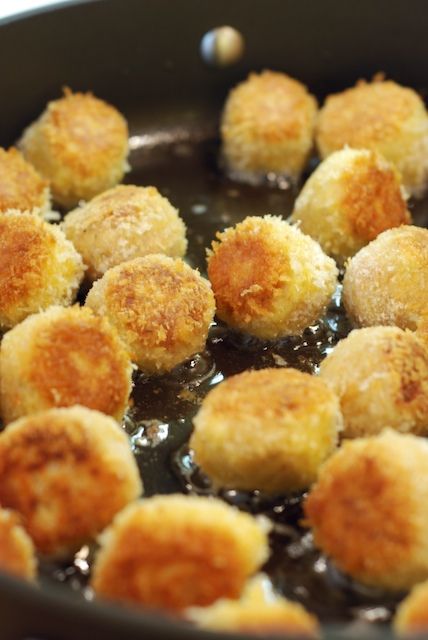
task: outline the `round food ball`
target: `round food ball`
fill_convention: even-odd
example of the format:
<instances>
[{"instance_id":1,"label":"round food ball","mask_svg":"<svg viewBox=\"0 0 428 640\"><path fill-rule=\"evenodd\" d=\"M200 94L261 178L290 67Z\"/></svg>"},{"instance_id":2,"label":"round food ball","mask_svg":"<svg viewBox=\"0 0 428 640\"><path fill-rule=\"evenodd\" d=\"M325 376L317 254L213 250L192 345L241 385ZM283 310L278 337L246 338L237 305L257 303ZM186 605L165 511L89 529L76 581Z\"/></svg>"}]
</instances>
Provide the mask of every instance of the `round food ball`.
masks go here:
<instances>
[{"instance_id":1,"label":"round food ball","mask_svg":"<svg viewBox=\"0 0 428 640\"><path fill-rule=\"evenodd\" d=\"M0 212L4 212L10 209L33 212L43 217L50 211L50 189L47 181L40 176L31 164L27 162L19 151L13 147L8 150L0 148Z\"/></svg>"},{"instance_id":2,"label":"round food ball","mask_svg":"<svg viewBox=\"0 0 428 640\"><path fill-rule=\"evenodd\" d=\"M212 242L212 251L208 251L208 275L212 285L217 305L217 316L231 327L263 339L274 339L288 335L299 334L307 327L317 321L324 312L337 285L337 269L333 260L325 255L316 242L278 217L266 216L262 217L248 217L234 227L217 234L218 242Z\"/></svg>"},{"instance_id":3,"label":"round food ball","mask_svg":"<svg viewBox=\"0 0 428 640\"><path fill-rule=\"evenodd\" d=\"M73 301L84 274L84 266L80 256L58 227L47 223L32 214L11 210L5 213L0 213L0 328L7 329L20 322L31 314L55 304L68 305Z\"/></svg>"},{"instance_id":4,"label":"round food ball","mask_svg":"<svg viewBox=\"0 0 428 640\"><path fill-rule=\"evenodd\" d=\"M196 461L218 487L251 490L257 489L267 494L278 494L305 489L316 479L319 466L335 449L342 423L338 399L323 381L306 373L291 369L265 369L256 371L248 371L229 378L212 389L205 398L194 420L194 431L190 441Z\"/></svg>"},{"instance_id":5,"label":"round food ball","mask_svg":"<svg viewBox=\"0 0 428 640\"><path fill-rule=\"evenodd\" d=\"M355 326L393 325L406 329L416 330L427 315L428 303L428 230L412 226L405 226L385 231L355 255L348 264L343 283L343 299L346 310Z\"/></svg>"},{"instance_id":6,"label":"round food ball","mask_svg":"<svg viewBox=\"0 0 428 640\"><path fill-rule=\"evenodd\" d=\"M0 346L0 404L3 421L7 423L23 416L54 407L67 407L79 404L112 416L120 422L127 407L131 386L132 369L130 360L114 328L104 319L97 316L89 309L75 306L71 308L53 307L46 311L29 317L6 334Z\"/></svg>"},{"instance_id":7,"label":"round food ball","mask_svg":"<svg viewBox=\"0 0 428 640\"><path fill-rule=\"evenodd\" d=\"M392 591L408 589L418 582L428 578L428 441L410 434L404 435L388 429L376 436L348 441L321 467L317 483L313 487L305 503L306 523L313 528L315 542L335 563L343 571L364 584Z\"/></svg>"},{"instance_id":8,"label":"round food ball","mask_svg":"<svg viewBox=\"0 0 428 640\"><path fill-rule=\"evenodd\" d=\"M31 539L21 525L17 514L4 509L0 509L0 571L8 573L29 580L35 580L37 565L35 554L34 546Z\"/></svg>"},{"instance_id":9,"label":"round food ball","mask_svg":"<svg viewBox=\"0 0 428 640\"><path fill-rule=\"evenodd\" d=\"M83 407L76 406L71 408L53 409L22 418L8 426L0 436L0 502L2 506L16 510L21 516L25 527L39 552L46 555L59 556L73 552L107 526L118 511L141 494L142 488L137 466L126 434L111 417Z\"/></svg>"},{"instance_id":10,"label":"round food ball","mask_svg":"<svg viewBox=\"0 0 428 640\"><path fill-rule=\"evenodd\" d=\"M131 505L118 515L111 526L101 537L101 549L96 558L91 584L96 594L108 599L137 604L174 613L181 613L187 607L194 605L205 606L222 597L237 598L249 576L255 572L268 558L267 521L260 521L214 498L177 495L153 497Z\"/></svg>"},{"instance_id":11,"label":"round food ball","mask_svg":"<svg viewBox=\"0 0 428 640\"><path fill-rule=\"evenodd\" d=\"M428 118L423 100L414 90L402 86L392 81L382 81L376 79L370 83L359 81L356 86L337 94L328 96L324 106L320 111L317 126L317 143L322 159L347 145L354 148L364 148L378 151L388 160L395 164L401 175L405 187L412 195L421 196L426 191L428 170Z\"/></svg>"},{"instance_id":12,"label":"round food ball","mask_svg":"<svg viewBox=\"0 0 428 640\"><path fill-rule=\"evenodd\" d=\"M407 637L420 634L418 637L424 637L428 630L428 580L414 587L409 595L402 601L397 610L394 620L394 630L397 635Z\"/></svg>"},{"instance_id":13,"label":"round food ball","mask_svg":"<svg viewBox=\"0 0 428 640\"><path fill-rule=\"evenodd\" d=\"M420 435L428 435L428 349L414 333L394 327L384 327L380 326L354 330L345 339L340 341L321 364L320 374L323 379L339 397L344 421L343 436L348 437L357 437L379 433L385 427L390 427L402 432L410 432Z\"/></svg>"},{"instance_id":14,"label":"round food ball","mask_svg":"<svg viewBox=\"0 0 428 640\"><path fill-rule=\"evenodd\" d=\"M268 578L260 574L250 580L246 586L239 600L222 599L207 608L192 608L187 611L187 617L201 627L215 631L230 631L266 636L277 635L304 638L319 638L319 625L317 619L305 610L301 604L286 599L275 594Z\"/></svg>"},{"instance_id":15,"label":"round food ball","mask_svg":"<svg viewBox=\"0 0 428 640\"><path fill-rule=\"evenodd\" d=\"M145 373L158 374L167 372L196 353L204 349L210 324L214 314L214 300L210 285L198 272L187 265L180 259L173 259L164 255L154 254L126 262L111 269L99 280L95 282L86 299L86 305L108 320L116 328L132 359Z\"/></svg>"},{"instance_id":16,"label":"round food ball","mask_svg":"<svg viewBox=\"0 0 428 640\"><path fill-rule=\"evenodd\" d=\"M186 228L177 211L166 198L162 197L155 187L142 187L130 185L120 185L103 193L84 205L68 214L63 222L62 227L67 237L71 240L83 259L87 267L86 276L92 280L99 278L110 268L131 259L154 253L159 253L175 257L182 257L185 253L187 246L185 234Z\"/></svg>"},{"instance_id":17,"label":"round food ball","mask_svg":"<svg viewBox=\"0 0 428 640\"><path fill-rule=\"evenodd\" d=\"M341 264L386 229L410 223L411 219L407 206L399 175L395 167L385 160L377 152L347 148L333 153L321 163L308 180L296 200L291 220L298 223L301 230L319 242L324 251L336 259Z\"/></svg>"},{"instance_id":18,"label":"round food ball","mask_svg":"<svg viewBox=\"0 0 428 640\"><path fill-rule=\"evenodd\" d=\"M271 71L264 71L259 74L251 73L247 79L231 91L225 105L221 124L222 152L228 172L234 179L254 183L261 183L269 173L297 180L305 166L310 152L312 148L317 107L316 101L304 85L285 74Z\"/></svg>"},{"instance_id":19,"label":"round food ball","mask_svg":"<svg viewBox=\"0 0 428 640\"><path fill-rule=\"evenodd\" d=\"M20 142L20 147L27 160L33 164L40 174L49 181L55 202L65 207L75 206L80 200L87 200L119 183L128 167L126 159L128 154L128 128L125 119L114 107L88 93L73 93L67 89L63 97L48 104L46 109L39 118L26 129Z\"/></svg>"}]
</instances>

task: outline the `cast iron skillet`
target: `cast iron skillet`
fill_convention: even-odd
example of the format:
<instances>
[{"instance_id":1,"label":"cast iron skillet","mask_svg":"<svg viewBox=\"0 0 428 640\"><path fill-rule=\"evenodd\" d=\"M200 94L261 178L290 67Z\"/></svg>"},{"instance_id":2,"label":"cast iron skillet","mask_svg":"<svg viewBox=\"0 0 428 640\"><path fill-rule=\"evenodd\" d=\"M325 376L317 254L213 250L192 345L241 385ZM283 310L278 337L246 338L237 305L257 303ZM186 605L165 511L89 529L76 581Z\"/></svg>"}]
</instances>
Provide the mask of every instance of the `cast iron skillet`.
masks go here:
<instances>
[{"instance_id":1,"label":"cast iron skillet","mask_svg":"<svg viewBox=\"0 0 428 640\"><path fill-rule=\"evenodd\" d=\"M0 23L0 146L12 144L31 120L39 114L48 100L58 96L64 84L76 90L90 90L118 107L128 117L134 149L131 159L135 171L127 179L158 186L179 206L190 228L190 262L201 265L203 250L217 229L251 213L289 213L293 193L262 189L238 188L221 178L216 163L216 126L221 105L229 88L253 70L271 68L284 71L306 83L321 98L329 92L348 87L357 80L383 70L387 76L422 91L426 84L428 49L424 17L426 5L423 0L362 0L356 5L338 0L210 0L95 0L60 6ZM167 638L178 640L223 638L156 615L83 600L77 593L46 578L38 589L0 574L0 638L7 640L30 638L49 640L89 639L120 640ZM173 385L169 384L169 394L152 405L153 415L169 423L173 413L181 426L171 424L167 448L142 452L138 459L143 472L147 495L183 489L170 464L166 469L164 462L189 434L188 408L173 399ZM209 29L226 24L236 27L245 37L246 53L238 64L224 68L208 67L199 54L200 39ZM326 625L325 638L363 637L391 638L388 628ZM230 362L219 346L216 357L224 373L230 373L248 367L248 350ZM187 366L179 373L192 385L193 368L210 367L209 356ZM153 383L141 379L137 385L137 395L143 388L153 394ZM144 416L134 415L127 427L131 432L140 417L150 417L148 408ZM257 351L261 366L266 365L271 353ZM415 209L418 221L423 223L425 204ZM302 359L301 366L310 370L311 366Z\"/></svg>"}]
</instances>

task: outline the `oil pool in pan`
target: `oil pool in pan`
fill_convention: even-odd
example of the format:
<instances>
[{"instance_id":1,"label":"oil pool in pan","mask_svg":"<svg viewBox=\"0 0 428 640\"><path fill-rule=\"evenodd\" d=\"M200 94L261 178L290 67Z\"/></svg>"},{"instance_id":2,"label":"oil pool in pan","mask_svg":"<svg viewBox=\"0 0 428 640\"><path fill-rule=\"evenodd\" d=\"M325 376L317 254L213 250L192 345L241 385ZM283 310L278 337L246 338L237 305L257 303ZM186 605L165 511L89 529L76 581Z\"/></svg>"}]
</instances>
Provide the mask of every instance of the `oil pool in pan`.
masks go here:
<instances>
[{"instance_id":1,"label":"oil pool in pan","mask_svg":"<svg viewBox=\"0 0 428 640\"><path fill-rule=\"evenodd\" d=\"M210 494L210 484L194 466L187 444L191 431L191 421L201 400L210 388L226 377L250 368L290 366L313 373L322 359L338 340L346 336L350 327L340 303L340 290L338 290L325 317L317 325L309 327L301 337L291 337L275 343L265 343L239 335L220 325L211 328L206 350L168 375L150 379L136 371L131 406L123 425L129 435L145 483L145 495L181 491L189 493ZM184 141L158 145L148 150L139 146L138 136L130 159L132 170L126 177L126 182L147 186L154 185L178 208L188 227L189 248L187 260L205 273L205 248L209 246L217 231L234 224L247 215L280 214L286 217L290 214L296 193L284 180L276 186L254 187L239 185L225 178L217 166L218 144L212 140L194 143ZM275 523L271 539L272 555L265 568L278 590L292 599L300 601L324 622L351 622L351 628L373 622L387 623L390 619L397 601L381 591L361 587L337 572L313 546L310 532L301 527L301 495L268 501L257 493L249 494L227 491L221 495L227 501L253 513L266 513ZM93 550L84 546L69 565L46 563L42 566L42 582L64 583L66 587L89 599L93 597L87 585ZM413 203L412 210L416 225L428 226L428 200Z\"/></svg>"}]
</instances>

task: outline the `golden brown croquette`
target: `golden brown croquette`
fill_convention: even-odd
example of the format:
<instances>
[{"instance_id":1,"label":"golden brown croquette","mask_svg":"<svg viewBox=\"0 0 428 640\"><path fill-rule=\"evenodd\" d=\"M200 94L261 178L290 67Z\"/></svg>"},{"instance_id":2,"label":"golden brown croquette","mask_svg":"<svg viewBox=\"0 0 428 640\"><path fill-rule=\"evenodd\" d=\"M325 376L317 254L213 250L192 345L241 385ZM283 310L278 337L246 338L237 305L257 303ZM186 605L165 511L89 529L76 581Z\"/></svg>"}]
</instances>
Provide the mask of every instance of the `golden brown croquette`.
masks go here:
<instances>
[{"instance_id":1,"label":"golden brown croquette","mask_svg":"<svg viewBox=\"0 0 428 640\"><path fill-rule=\"evenodd\" d=\"M410 593L400 604L396 612L393 625L395 633L400 637L408 637L417 635L422 638L426 633L428 629L428 582L426 581L415 586Z\"/></svg>"},{"instance_id":2,"label":"golden brown croquette","mask_svg":"<svg viewBox=\"0 0 428 640\"><path fill-rule=\"evenodd\" d=\"M47 181L40 176L31 164L27 162L19 151L13 147L8 150L0 148L0 212L4 212L10 209L33 212L43 217L50 211L50 189Z\"/></svg>"}]
</instances>

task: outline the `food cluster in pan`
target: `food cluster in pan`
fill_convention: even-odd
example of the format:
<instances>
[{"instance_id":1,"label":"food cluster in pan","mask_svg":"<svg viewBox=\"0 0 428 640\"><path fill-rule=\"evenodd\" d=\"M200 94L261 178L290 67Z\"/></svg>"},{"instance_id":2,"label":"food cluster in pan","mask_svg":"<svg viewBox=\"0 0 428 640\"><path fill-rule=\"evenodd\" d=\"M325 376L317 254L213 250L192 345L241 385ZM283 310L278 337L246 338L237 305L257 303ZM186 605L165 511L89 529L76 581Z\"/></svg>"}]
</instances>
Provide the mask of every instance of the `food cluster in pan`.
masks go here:
<instances>
[{"instance_id":1,"label":"food cluster in pan","mask_svg":"<svg viewBox=\"0 0 428 640\"><path fill-rule=\"evenodd\" d=\"M315 142L322 161L302 187L290 218L251 215L219 234L207 249L207 280L185 262L187 231L178 211L154 186L119 185L128 167L128 130L124 118L111 106L89 94L66 92L24 131L16 149L0 150L0 411L5 428L0 435L0 568L29 580L37 579L37 557L67 557L88 541L99 541L90 583L97 597L150 608L181 617L206 628L314 636L321 632L317 619L300 605L276 594L261 570L269 555L269 519L244 513L215 497L177 495L146 497L128 438L119 424L127 410L135 367L150 377L167 373L203 349L214 316L236 331L270 342L299 334L323 316L343 274L343 303L355 329L330 352L315 376L290 368L251 370L224 380L208 393L196 415L190 443L196 462L216 488L260 492L275 497L306 491L304 525L313 530L315 542L339 569L364 585L411 594L401 603L394 623L398 634L428 628L428 445L423 436L428 435L428 230L413 226L406 199L423 195L428 186L428 114L416 92L379 77L327 98L322 109L301 83L277 71L253 74L229 93L221 121L222 166L234 180L259 184L272 175L299 183ZM74 304L80 286L90 289L82 306ZM58 226L55 204L69 210Z\"/></svg>"}]
</instances>

